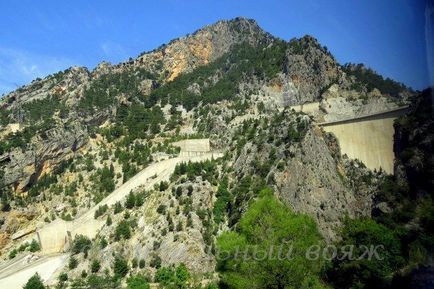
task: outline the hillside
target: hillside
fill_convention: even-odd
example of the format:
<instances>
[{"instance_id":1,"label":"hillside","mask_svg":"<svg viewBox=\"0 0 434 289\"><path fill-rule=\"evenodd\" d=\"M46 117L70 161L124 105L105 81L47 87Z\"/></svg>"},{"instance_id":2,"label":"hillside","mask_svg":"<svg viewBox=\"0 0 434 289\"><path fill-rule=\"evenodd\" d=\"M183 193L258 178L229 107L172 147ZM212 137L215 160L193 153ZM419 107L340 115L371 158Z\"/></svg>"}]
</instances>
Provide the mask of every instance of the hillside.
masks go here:
<instances>
[{"instance_id":1,"label":"hillside","mask_svg":"<svg viewBox=\"0 0 434 289\"><path fill-rule=\"evenodd\" d=\"M431 112L414 113L423 95L378 74L363 65L339 64L330 52L311 36L285 41L262 30L253 19L236 18L217 22L121 64L100 63L92 72L82 67L73 67L17 89L0 100L0 178L2 211L0 217L0 282L15 282L14 270L24 275L34 273L32 262L55 262L45 259L52 253L60 254L62 261L42 280L54 288L145 288L150 281L162 288L318 288L390 288L400 278L412 281L418 266L427 264L428 249L432 244L432 190L417 179L423 171L425 180L432 176ZM389 111L403 110L409 105L410 113L395 120L395 173L392 177L383 170L366 167L362 160L351 159L341 150L336 136L325 131L322 124L379 115ZM300 252L314 244L342 245L348 242L370 242L386 246L387 268L380 270L378 260L357 265L352 260L309 262L303 260L241 264L233 254L235 249L280 244L289 237ZM221 250L232 252L229 259L221 260ZM396 219L402 210L409 214L406 219ZM408 226L421 228L406 235ZM399 202L403 190L408 201ZM22 268L21 260L27 260L29 267ZM414 126L420 128L414 136L411 131ZM425 139L421 148L415 139ZM365 238L355 240L362 233Z\"/></svg>"}]
</instances>

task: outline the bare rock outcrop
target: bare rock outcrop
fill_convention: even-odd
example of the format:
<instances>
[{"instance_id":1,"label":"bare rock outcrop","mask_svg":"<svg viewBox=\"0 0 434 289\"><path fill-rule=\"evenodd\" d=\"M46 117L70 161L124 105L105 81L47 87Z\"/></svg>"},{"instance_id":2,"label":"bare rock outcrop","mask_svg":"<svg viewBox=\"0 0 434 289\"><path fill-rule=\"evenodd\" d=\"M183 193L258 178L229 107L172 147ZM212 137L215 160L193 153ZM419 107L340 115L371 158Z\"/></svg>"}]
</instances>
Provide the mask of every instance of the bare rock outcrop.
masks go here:
<instances>
[{"instance_id":1,"label":"bare rock outcrop","mask_svg":"<svg viewBox=\"0 0 434 289\"><path fill-rule=\"evenodd\" d=\"M35 182L40 177L54 170L59 163L72 157L74 153L86 143L88 137L87 132L79 123L73 123L65 127L56 127L47 131L42 135L37 135L32 138L31 142L27 145L25 149L16 148L9 152L4 157L3 166L4 174L3 181L4 185L13 185L16 192L22 192Z\"/></svg>"}]
</instances>

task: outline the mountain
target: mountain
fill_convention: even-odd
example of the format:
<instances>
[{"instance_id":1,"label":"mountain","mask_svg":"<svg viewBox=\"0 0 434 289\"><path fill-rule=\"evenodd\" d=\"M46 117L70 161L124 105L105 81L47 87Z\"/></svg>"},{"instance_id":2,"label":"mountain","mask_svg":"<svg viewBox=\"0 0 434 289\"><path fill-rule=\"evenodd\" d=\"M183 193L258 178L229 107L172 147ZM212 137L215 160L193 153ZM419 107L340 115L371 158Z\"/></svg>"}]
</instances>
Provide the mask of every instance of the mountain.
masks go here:
<instances>
[{"instance_id":1,"label":"mountain","mask_svg":"<svg viewBox=\"0 0 434 289\"><path fill-rule=\"evenodd\" d=\"M3 212L1 216L0 247L6 266L13 267L29 251L43 259L50 249L67 252L69 270L59 266L47 283L67 288L75 283L90 288L118 286L142 281L140 273L164 286L220 282L226 288L281 288L307 286L350 288L355 284L366 284L379 278L390 286L390 275L410 266L408 260L392 260L388 272L364 267L371 279L358 278L358 272L344 273L353 278L344 282L340 279L344 270L335 264L328 274L337 278L321 275L329 264L302 263L308 277L282 277L277 285L270 285L277 276L246 280L243 271L219 260L218 252L227 233L259 245L280 239L288 229L302 226L291 234L312 228L298 237L330 244L348 241L342 231L372 217L374 234L377 226L391 226L385 219L402 209L384 187L399 184L411 191L418 171L417 156L424 155L422 162L430 162L428 145L420 153L410 135L414 122L397 127L403 138L395 139L397 157L407 156L404 166L397 164L394 178L381 170L374 170L341 152L339 139L320 125L357 119L392 111L402 111L408 105L414 105L422 96L403 85L383 77L361 64L340 65L329 51L311 36L285 41L262 30L254 20L243 18L217 22L118 65L102 62L92 71L82 67L73 67L33 82L10 93L0 100L0 180ZM428 213L421 218L414 214L404 222L393 223L393 230L421 220L424 233L416 232L414 236L424 236L432 216ZM413 237L420 250L433 244ZM423 204L429 204L429 189L425 188ZM293 268L301 264L289 263L275 268ZM0 265L0 285L6 269ZM273 276L275 264L269 263L269 274ZM251 268L263 269L260 264L250 264ZM252 230L253 224L268 224ZM428 137L427 128L418 134ZM276 218L283 221L274 223L269 220ZM110 278L103 278L103 268ZM285 227L287 219L295 221ZM267 219L267 211L274 216Z\"/></svg>"}]
</instances>

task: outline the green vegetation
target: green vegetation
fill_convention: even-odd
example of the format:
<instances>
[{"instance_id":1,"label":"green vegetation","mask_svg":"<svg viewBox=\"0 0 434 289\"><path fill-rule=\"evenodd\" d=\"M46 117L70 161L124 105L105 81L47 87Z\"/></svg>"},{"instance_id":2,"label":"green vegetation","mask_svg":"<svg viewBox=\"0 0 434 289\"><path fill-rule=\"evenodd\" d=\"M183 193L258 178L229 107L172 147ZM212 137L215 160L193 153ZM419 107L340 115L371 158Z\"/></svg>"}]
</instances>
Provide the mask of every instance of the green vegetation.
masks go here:
<instances>
[{"instance_id":1,"label":"green vegetation","mask_svg":"<svg viewBox=\"0 0 434 289\"><path fill-rule=\"evenodd\" d=\"M216 165L216 161L207 160L207 161L192 163L191 162L185 163L183 162L177 165L171 178L172 181L180 177L181 176L186 175L188 179L193 180L198 176L202 176L203 179L213 183L215 179Z\"/></svg>"},{"instance_id":2,"label":"green vegetation","mask_svg":"<svg viewBox=\"0 0 434 289\"><path fill-rule=\"evenodd\" d=\"M2 126L6 126L9 122L9 111L5 109L1 108L0 109L0 125Z\"/></svg>"},{"instance_id":3,"label":"green vegetation","mask_svg":"<svg viewBox=\"0 0 434 289\"><path fill-rule=\"evenodd\" d=\"M108 208L108 206L106 205L102 205L104 206L99 206L95 212L94 217L96 219L101 216L105 213L107 212Z\"/></svg>"},{"instance_id":4,"label":"green vegetation","mask_svg":"<svg viewBox=\"0 0 434 289\"><path fill-rule=\"evenodd\" d=\"M164 115L160 107L156 105L151 108L146 108L141 104L137 103L129 107L125 106L120 107L116 116L118 121L123 124L124 128L124 135L128 136L129 140L133 140L139 138L146 138L150 134L155 134L160 132L160 124L164 124L165 120Z\"/></svg>"},{"instance_id":5,"label":"green vegetation","mask_svg":"<svg viewBox=\"0 0 434 289\"><path fill-rule=\"evenodd\" d=\"M93 185L95 192L94 199L95 203L97 203L101 201L101 200L115 189L115 185L114 178L115 177L113 165L109 167L105 166L104 167L99 169L91 176L91 180L93 181Z\"/></svg>"},{"instance_id":6,"label":"green vegetation","mask_svg":"<svg viewBox=\"0 0 434 289\"><path fill-rule=\"evenodd\" d=\"M22 109L25 113L25 118L29 124L33 124L41 120L45 122L51 121L53 116L55 112L59 112L59 115L61 118L66 116L68 112L68 108L66 107L65 103L60 101L58 97L50 95L44 98L36 100L26 103L22 106Z\"/></svg>"},{"instance_id":7,"label":"green vegetation","mask_svg":"<svg viewBox=\"0 0 434 289\"><path fill-rule=\"evenodd\" d=\"M170 267L162 267L158 269L155 275L154 281L159 283L159 284L165 286L162 288L181 289L188 288L187 284L190 277L190 273L184 264L179 264L176 268Z\"/></svg>"},{"instance_id":8,"label":"green vegetation","mask_svg":"<svg viewBox=\"0 0 434 289\"><path fill-rule=\"evenodd\" d=\"M70 257L68 265L69 269L71 270L75 269L78 265L78 260L74 257Z\"/></svg>"},{"instance_id":9,"label":"green vegetation","mask_svg":"<svg viewBox=\"0 0 434 289\"><path fill-rule=\"evenodd\" d=\"M62 185L57 184L57 175L59 175L66 171L70 167L72 163L72 159L68 160L65 160L60 163L51 174L44 175L34 184L33 184L29 190L29 196L34 197L38 196L41 192L49 188L52 192L57 191L54 193L59 193L63 191L66 195L72 195L75 190L76 183L72 183L64 189Z\"/></svg>"},{"instance_id":10,"label":"green vegetation","mask_svg":"<svg viewBox=\"0 0 434 289\"><path fill-rule=\"evenodd\" d=\"M122 222L119 222L116 228L115 233L115 239L117 240L124 239L128 239L131 237L131 233L130 224L128 221L124 220L120 221Z\"/></svg>"},{"instance_id":11,"label":"green vegetation","mask_svg":"<svg viewBox=\"0 0 434 289\"><path fill-rule=\"evenodd\" d=\"M150 286L148 282L147 278L142 275L134 275L136 276L132 276L127 279L127 289L150 289Z\"/></svg>"},{"instance_id":12,"label":"green vegetation","mask_svg":"<svg viewBox=\"0 0 434 289\"><path fill-rule=\"evenodd\" d=\"M11 259L15 258L18 252L23 252L27 250L31 252L35 252L40 251L41 248L39 243L34 239L32 239L32 241L30 243L26 242L21 245L20 246L18 249L15 249L10 252L9 257Z\"/></svg>"},{"instance_id":13,"label":"green vegetation","mask_svg":"<svg viewBox=\"0 0 434 289\"><path fill-rule=\"evenodd\" d=\"M19 148L24 149L29 142L31 138L35 135L36 129L34 128L25 128L25 129L14 134L10 134L6 137L2 141L0 144L0 155L6 152L10 151L14 148Z\"/></svg>"},{"instance_id":14,"label":"green vegetation","mask_svg":"<svg viewBox=\"0 0 434 289\"><path fill-rule=\"evenodd\" d=\"M130 192L125 202L125 206L127 209L131 209L135 206L136 202L136 197L134 193L132 192Z\"/></svg>"},{"instance_id":15,"label":"green vegetation","mask_svg":"<svg viewBox=\"0 0 434 289\"><path fill-rule=\"evenodd\" d=\"M338 243L338 247L342 248L354 246L352 259L350 256L334 260L332 268L328 273L329 280L338 288L387 288L394 271L398 269L403 263L404 259L402 255L400 242L398 234L392 230L378 223L371 219L359 219L355 220L347 219L341 234L342 240ZM362 256L366 249L362 246L383 246L377 251L379 258L375 257L370 259L366 258L354 258L354 256Z\"/></svg>"},{"instance_id":16,"label":"green vegetation","mask_svg":"<svg viewBox=\"0 0 434 289\"><path fill-rule=\"evenodd\" d=\"M155 79L154 76L145 70L140 68L138 69L105 74L93 81L88 89L85 90L83 97L80 101L78 107L80 109L88 112L92 112L96 109L103 109L115 104L116 104L115 96L121 94L125 94L133 99L138 99L142 98L139 88L141 81L145 79Z\"/></svg>"},{"instance_id":17,"label":"green vegetation","mask_svg":"<svg viewBox=\"0 0 434 289\"><path fill-rule=\"evenodd\" d=\"M38 274L37 273L31 277L27 282L23 288L24 289L44 289L46 288L43 283L42 280Z\"/></svg>"},{"instance_id":18,"label":"green vegetation","mask_svg":"<svg viewBox=\"0 0 434 289\"><path fill-rule=\"evenodd\" d=\"M146 263L144 259L141 259L139 262L139 268L143 269L145 267Z\"/></svg>"},{"instance_id":19,"label":"green vegetation","mask_svg":"<svg viewBox=\"0 0 434 289\"><path fill-rule=\"evenodd\" d=\"M122 278L126 276L128 274L129 268L128 264L126 260L119 256L116 256L114 262L113 269L115 276L115 278Z\"/></svg>"},{"instance_id":20,"label":"green vegetation","mask_svg":"<svg viewBox=\"0 0 434 289\"><path fill-rule=\"evenodd\" d=\"M121 203L120 202L116 202L114 206L114 214L117 214L123 211L123 208Z\"/></svg>"},{"instance_id":21,"label":"green vegetation","mask_svg":"<svg viewBox=\"0 0 434 289\"><path fill-rule=\"evenodd\" d=\"M252 204L240 220L237 231L224 233L218 239L217 243L219 251L218 259L218 269L222 275L222 282L225 288L309 288L304 286L309 283L311 279L317 280L323 269L324 263L321 258L313 260L308 259L305 254L311 246L320 246L322 242L320 235L313 220L307 216L295 214L273 197L272 193L268 188L260 192L260 198ZM290 258L278 258L279 252L290 253ZM316 288L327 288L318 282ZM260 258L255 254L269 254ZM236 252L243 252L242 254Z\"/></svg>"},{"instance_id":22,"label":"green vegetation","mask_svg":"<svg viewBox=\"0 0 434 289\"><path fill-rule=\"evenodd\" d=\"M216 224L220 224L224 219L229 210L229 206L232 200L232 196L228 189L228 180L226 177L220 184L217 191L216 195L217 199L214 205L213 211L214 221Z\"/></svg>"},{"instance_id":23,"label":"green vegetation","mask_svg":"<svg viewBox=\"0 0 434 289\"><path fill-rule=\"evenodd\" d=\"M195 107L201 102L204 104L217 102L226 99L232 99L238 92L238 84L245 78L252 76L256 76L260 78L272 78L283 69L287 44L282 41L276 41L270 46L261 45L254 47L248 44L242 44L235 47L228 53L214 62L196 69L192 72L178 76L174 81L170 82L155 90L151 94L145 101L147 107L152 107L159 99L164 103L169 102L174 105L182 104L188 111ZM198 83L203 89L200 95L195 94L186 89L193 83ZM221 71L222 75L218 81L213 85L209 83L209 78L215 75L216 71Z\"/></svg>"},{"instance_id":24,"label":"green vegetation","mask_svg":"<svg viewBox=\"0 0 434 289\"><path fill-rule=\"evenodd\" d=\"M68 280L68 276L67 273L64 272L60 274L58 280L59 278L59 280L62 284Z\"/></svg>"},{"instance_id":25,"label":"green vegetation","mask_svg":"<svg viewBox=\"0 0 434 289\"><path fill-rule=\"evenodd\" d=\"M14 249L10 251L9 255L9 259L11 259L15 258L18 252L16 249Z\"/></svg>"},{"instance_id":26,"label":"green vegetation","mask_svg":"<svg viewBox=\"0 0 434 289\"><path fill-rule=\"evenodd\" d=\"M92 273L96 273L100 270L101 266L100 262L97 260L93 260L91 264L91 271Z\"/></svg>"},{"instance_id":27,"label":"green vegetation","mask_svg":"<svg viewBox=\"0 0 434 289\"><path fill-rule=\"evenodd\" d=\"M91 240L87 237L82 235L79 235L75 236L71 246L71 250L72 254L77 254L82 253L82 252L86 254L91 247L92 244Z\"/></svg>"},{"instance_id":28,"label":"green vegetation","mask_svg":"<svg viewBox=\"0 0 434 289\"><path fill-rule=\"evenodd\" d=\"M70 288L76 288L109 289L116 289L120 288L120 282L116 278L112 278L112 277L106 274L106 275L101 276L94 274L87 276L87 274L82 274L82 277L71 281L70 284L71 282Z\"/></svg>"},{"instance_id":29,"label":"green vegetation","mask_svg":"<svg viewBox=\"0 0 434 289\"><path fill-rule=\"evenodd\" d=\"M161 192L166 190L167 188L168 190L169 184L167 182L163 181L161 183L160 181L159 187L159 191Z\"/></svg>"},{"instance_id":30,"label":"green vegetation","mask_svg":"<svg viewBox=\"0 0 434 289\"><path fill-rule=\"evenodd\" d=\"M41 248L39 242L38 242L34 239L33 239L30 244L29 249L30 252L35 252L40 251Z\"/></svg>"},{"instance_id":31,"label":"green vegetation","mask_svg":"<svg viewBox=\"0 0 434 289\"><path fill-rule=\"evenodd\" d=\"M15 133L10 134L1 141L0 148L0 155L14 148L18 148L25 149L31 138L39 132L43 138L47 138L46 131L54 127L55 123L52 118L55 112L59 112L59 117L63 118L67 115L68 111L64 103L60 102L55 96L49 96L43 99L37 100L24 104L21 109L23 113L24 120L28 125L23 129ZM3 112L2 108L0 115L1 122L6 122L7 118L8 112Z\"/></svg>"},{"instance_id":32,"label":"green vegetation","mask_svg":"<svg viewBox=\"0 0 434 289\"><path fill-rule=\"evenodd\" d=\"M357 81L365 85L369 92L375 88L379 89L382 93L392 95L390 96L398 97L399 93L408 88L401 83L394 81L389 78L384 79L383 77L371 69L367 68L362 64L355 65L350 63L343 66L344 71L348 74L356 77ZM355 89L358 90L357 83L355 87Z\"/></svg>"}]
</instances>

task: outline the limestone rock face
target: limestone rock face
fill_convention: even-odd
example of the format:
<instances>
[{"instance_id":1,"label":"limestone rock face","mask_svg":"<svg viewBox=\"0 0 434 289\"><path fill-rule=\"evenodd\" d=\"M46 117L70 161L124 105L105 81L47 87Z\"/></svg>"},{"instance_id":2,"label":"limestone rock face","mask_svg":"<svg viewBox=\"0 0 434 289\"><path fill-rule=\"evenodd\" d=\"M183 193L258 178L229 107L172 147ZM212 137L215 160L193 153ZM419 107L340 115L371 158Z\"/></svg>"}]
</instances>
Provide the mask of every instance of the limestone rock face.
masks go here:
<instances>
[{"instance_id":1,"label":"limestone rock face","mask_svg":"<svg viewBox=\"0 0 434 289\"><path fill-rule=\"evenodd\" d=\"M17 148L13 150L4 157L4 176L3 181L5 185L9 185L13 184L16 192L21 192L28 186L35 182L39 177L48 173L55 169L57 164L64 160L72 157L73 153L83 146L86 142L88 137L87 133L81 125L77 123L69 124L69 128L57 127L50 130L46 131L44 135L36 135L27 146L24 150Z\"/></svg>"},{"instance_id":2,"label":"limestone rock face","mask_svg":"<svg viewBox=\"0 0 434 289\"><path fill-rule=\"evenodd\" d=\"M136 59L116 66L115 71L121 70L127 67L139 67L144 68L151 72L161 75L164 81L172 81L182 73L190 72L195 68L210 63L229 51L235 44L246 43L253 45L260 43L266 43L272 39L272 36L262 30L254 20L242 18L238 18L228 21L220 21L212 25L204 27L190 35L176 39L150 52L143 54Z\"/></svg>"},{"instance_id":3,"label":"limestone rock face","mask_svg":"<svg viewBox=\"0 0 434 289\"><path fill-rule=\"evenodd\" d=\"M328 122L359 117L391 110L396 109L400 106L389 97L383 95L376 89L368 93L362 93L352 90L345 89L334 83L323 95L323 98L319 106L322 112L324 112L324 121Z\"/></svg>"},{"instance_id":4,"label":"limestone rock face","mask_svg":"<svg viewBox=\"0 0 434 289\"><path fill-rule=\"evenodd\" d=\"M369 175L369 170L361 167L353 168L355 164L341 158L337 143L333 144L328 135L321 131L319 127L310 127L300 144L292 144L284 150L279 146L276 153L284 170L272 166L267 176L268 181L273 183L274 190L279 198L281 200L296 212L308 214L316 220L321 233L328 241L335 240L337 229L341 224L343 216L347 215L351 217L370 215L372 203L371 194L376 185L368 185L360 180L365 175ZM233 165L236 175L249 176L255 172L255 163L268 163L271 150L276 150L273 145L267 144L258 147L248 142ZM348 175L355 176L350 179L359 179L350 185Z\"/></svg>"},{"instance_id":5,"label":"limestone rock face","mask_svg":"<svg viewBox=\"0 0 434 289\"><path fill-rule=\"evenodd\" d=\"M288 165L282 173L276 176L276 184L280 198L297 212L307 213L315 218L323 235L329 238L333 238L335 234L335 229L340 223L340 218L346 213L353 217L356 213L355 208L356 199L353 193L345 187L339 174L336 163L323 139L312 131L309 131L302 142L302 149L295 151L295 157Z\"/></svg>"},{"instance_id":6,"label":"limestone rock face","mask_svg":"<svg viewBox=\"0 0 434 289\"><path fill-rule=\"evenodd\" d=\"M295 51L295 47L287 51L286 61L284 70L288 78L298 90L298 93L290 104L299 104L317 101L320 96L323 89L333 83L337 81L341 73L335 60L313 37L305 36L298 41L294 41L300 51Z\"/></svg>"},{"instance_id":7,"label":"limestone rock face","mask_svg":"<svg viewBox=\"0 0 434 289\"><path fill-rule=\"evenodd\" d=\"M72 67L61 72L51 75L43 79L34 80L31 84L24 86L14 91L7 95L0 101L3 107L15 112L14 117L17 122L22 122L21 114L19 113L22 105L36 100L40 100L50 96L53 96L63 100L72 101L77 98L77 96L83 87L90 79L90 73L86 68L80 67Z\"/></svg>"}]
</instances>

